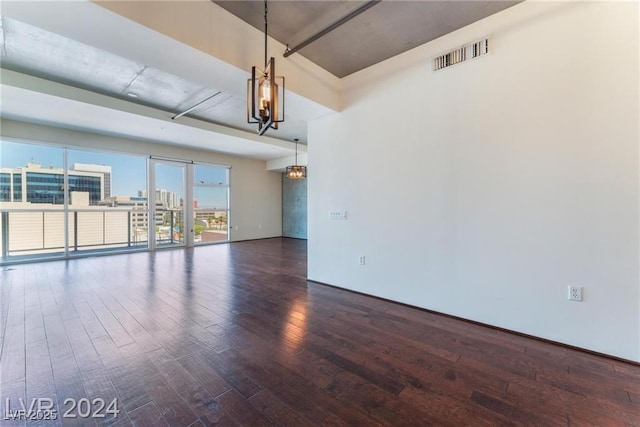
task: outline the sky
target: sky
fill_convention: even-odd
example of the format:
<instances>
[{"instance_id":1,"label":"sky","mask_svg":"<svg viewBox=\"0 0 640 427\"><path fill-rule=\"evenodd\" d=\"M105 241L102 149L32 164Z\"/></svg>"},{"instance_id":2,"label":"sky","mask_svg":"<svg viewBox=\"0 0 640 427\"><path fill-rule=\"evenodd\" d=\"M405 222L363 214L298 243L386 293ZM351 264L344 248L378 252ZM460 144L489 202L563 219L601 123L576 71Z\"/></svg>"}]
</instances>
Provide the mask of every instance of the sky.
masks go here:
<instances>
[{"instance_id":1,"label":"sky","mask_svg":"<svg viewBox=\"0 0 640 427\"><path fill-rule=\"evenodd\" d=\"M68 149L68 162L69 168L75 163L95 164L112 166L112 196L138 196L138 190L146 190L147 166L147 157ZM44 168L63 168L63 148L41 145L0 141L0 167L5 168L25 167L30 162L40 164ZM183 182L183 164L167 164L156 165L156 188L161 188L178 193L179 198L184 197ZM195 165L195 181L205 183L227 183L227 168ZM204 199L199 201L199 206L224 206L226 202L226 190L218 188L198 188L195 193Z\"/></svg>"}]
</instances>

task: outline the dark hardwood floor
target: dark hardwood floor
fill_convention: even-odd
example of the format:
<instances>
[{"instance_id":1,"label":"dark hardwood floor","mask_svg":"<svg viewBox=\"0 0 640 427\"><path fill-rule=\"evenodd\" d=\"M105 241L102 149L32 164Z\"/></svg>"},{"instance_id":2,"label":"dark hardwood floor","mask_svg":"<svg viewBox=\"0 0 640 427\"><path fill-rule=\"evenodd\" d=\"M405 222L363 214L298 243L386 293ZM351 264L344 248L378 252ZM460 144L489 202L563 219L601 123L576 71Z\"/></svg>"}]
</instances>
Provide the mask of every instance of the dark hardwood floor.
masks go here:
<instances>
[{"instance_id":1,"label":"dark hardwood floor","mask_svg":"<svg viewBox=\"0 0 640 427\"><path fill-rule=\"evenodd\" d=\"M149 426L258 425L401 425L542 425L640 426L640 367L318 284L306 281L306 241L287 239L272 239L179 250L130 254L5 267L1 271L0 302L0 425L144 425ZM28 407L37 398L53 401L59 419L45 422L4 420L8 412L15 415L22 402ZM89 411L101 416L100 402L111 403L117 398L118 417L80 418ZM61 418L66 411L77 418Z\"/></svg>"}]
</instances>

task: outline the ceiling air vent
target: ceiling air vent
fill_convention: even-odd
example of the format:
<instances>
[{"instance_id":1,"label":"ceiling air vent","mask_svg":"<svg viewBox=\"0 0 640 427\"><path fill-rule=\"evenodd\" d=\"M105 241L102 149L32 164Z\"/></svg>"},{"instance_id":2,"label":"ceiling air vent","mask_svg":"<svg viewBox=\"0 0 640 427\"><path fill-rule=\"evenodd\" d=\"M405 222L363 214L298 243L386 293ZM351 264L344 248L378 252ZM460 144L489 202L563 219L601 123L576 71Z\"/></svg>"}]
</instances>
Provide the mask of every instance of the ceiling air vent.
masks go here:
<instances>
[{"instance_id":1,"label":"ceiling air vent","mask_svg":"<svg viewBox=\"0 0 640 427\"><path fill-rule=\"evenodd\" d=\"M434 71L449 67L451 66L489 53L489 38L486 38L469 44L436 57L433 59Z\"/></svg>"}]
</instances>

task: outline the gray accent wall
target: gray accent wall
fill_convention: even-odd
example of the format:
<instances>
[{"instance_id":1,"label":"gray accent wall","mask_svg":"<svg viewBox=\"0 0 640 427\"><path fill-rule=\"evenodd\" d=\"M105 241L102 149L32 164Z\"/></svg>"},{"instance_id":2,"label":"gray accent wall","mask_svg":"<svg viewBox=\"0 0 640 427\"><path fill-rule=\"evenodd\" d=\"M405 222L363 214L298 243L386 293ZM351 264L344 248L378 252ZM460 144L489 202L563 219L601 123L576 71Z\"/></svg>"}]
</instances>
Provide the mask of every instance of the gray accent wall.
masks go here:
<instances>
[{"instance_id":1,"label":"gray accent wall","mask_svg":"<svg viewBox=\"0 0 640 427\"><path fill-rule=\"evenodd\" d=\"M290 179L286 178L285 174L282 174L282 233L283 237L307 239L307 179Z\"/></svg>"}]
</instances>

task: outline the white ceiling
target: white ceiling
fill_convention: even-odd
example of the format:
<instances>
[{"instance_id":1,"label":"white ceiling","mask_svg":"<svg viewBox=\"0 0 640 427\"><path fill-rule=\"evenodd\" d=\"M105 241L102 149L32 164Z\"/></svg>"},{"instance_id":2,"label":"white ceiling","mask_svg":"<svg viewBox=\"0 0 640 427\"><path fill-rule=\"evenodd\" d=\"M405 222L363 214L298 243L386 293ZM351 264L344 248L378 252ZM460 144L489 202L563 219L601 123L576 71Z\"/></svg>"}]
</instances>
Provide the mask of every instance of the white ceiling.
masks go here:
<instances>
[{"instance_id":1,"label":"white ceiling","mask_svg":"<svg viewBox=\"0 0 640 427\"><path fill-rule=\"evenodd\" d=\"M115 97L132 102L153 107L176 115L204 102L185 116L250 132L254 132L255 126L246 122L246 99L225 91L223 87L209 87L131 59L126 58L16 20L4 17L1 22L3 41L0 57L3 68L21 72ZM290 141L297 137L306 142L306 122L289 113L286 118L286 124L275 137ZM215 97L205 101L217 92Z\"/></svg>"},{"instance_id":2,"label":"white ceiling","mask_svg":"<svg viewBox=\"0 0 640 427\"><path fill-rule=\"evenodd\" d=\"M308 120L332 112L293 94L287 98L301 118L288 114L287 121L278 131L257 136L254 125L246 124L245 95L242 90L228 91L230 74L233 87L246 87L247 72L225 64L218 60L89 2L15 2L3 0L0 24L0 56L2 78L0 85L0 117L131 138L190 146L230 154L265 160L289 157L294 154L294 137L306 142L306 124ZM215 85L175 74L145 64L145 56L156 49L174 61L178 58L185 60L180 66L205 71L207 75L226 76L215 80L223 81L222 93L188 115L174 120L170 118L219 90ZM136 47L114 43L113 32L124 32L145 41ZM129 93L138 95L134 100ZM97 23L92 27L86 23Z\"/></svg>"},{"instance_id":3,"label":"white ceiling","mask_svg":"<svg viewBox=\"0 0 640 427\"><path fill-rule=\"evenodd\" d=\"M26 21L53 26L58 25L55 14L40 13L29 4L3 1L0 25L0 59L2 67L0 114L5 118L152 141L210 149L214 151L264 160L293 156L295 138L306 140L306 121L290 117L275 139L272 135L256 136L254 128L246 123L245 101L243 97L225 92L205 103L191 114L175 120L171 117L210 96L218 88L212 88L56 33L9 17L7 13L14 13ZM146 48L153 48L156 39L167 38L115 15L116 20L148 33ZM88 2L81 18L100 20L102 14L116 15ZM77 99L78 89L83 88L85 95ZM192 67L204 67L210 64L203 65L193 61ZM19 90L14 86L17 76L20 83ZM131 98L129 94L137 94L137 99ZM20 72L20 76L10 71Z\"/></svg>"},{"instance_id":4,"label":"white ceiling","mask_svg":"<svg viewBox=\"0 0 640 427\"><path fill-rule=\"evenodd\" d=\"M170 120L170 114L156 109L131 103L82 89L70 88L63 85L38 78L4 70L2 77L2 89L0 110L3 118L29 122L126 138L133 136L137 139L173 145L179 145L202 149L208 149L223 153L265 160L272 160L292 155L290 144L280 140L263 137L261 141L249 139L245 132L185 117L178 121Z\"/></svg>"},{"instance_id":5,"label":"white ceiling","mask_svg":"<svg viewBox=\"0 0 640 427\"><path fill-rule=\"evenodd\" d=\"M265 160L272 160L293 155L295 138L307 143L307 122L335 112L323 105L287 90L286 120L277 131L268 131L266 136L256 136L255 125L246 124L245 90L248 72L191 46L153 30L89 1L18 1L0 0L0 63L2 70L0 113L2 117L131 138L190 146ZM407 15L419 15L434 27L429 32L431 38L516 3L495 1L434 2L429 6L387 0L389 4L377 5L364 14L350 27L348 23L341 27L337 41L331 35L330 55L314 60L313 52L328 50L319 41L316 50L308 50L311 60L332 69L343 64L351 69L384 59L378 55L383 51L385 57L425 41L415 37L424 30L403 28ZM298 39L308 32L342 16L357 4L341 1L271 1L275 29L283 39L293 35ZM224 2L225 7L245 10L245 19L263 6L264 2ZM175 120L170 118L219 91L221 93L186 116ZM402 46L391 48L392 40L399 41ZM364 41L374 43L374 48L365 48ZM362 34L363 24L368 34ZM298 68L303 73L309 69Z\"/></svg>"}]
</instances>

